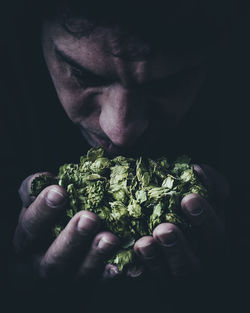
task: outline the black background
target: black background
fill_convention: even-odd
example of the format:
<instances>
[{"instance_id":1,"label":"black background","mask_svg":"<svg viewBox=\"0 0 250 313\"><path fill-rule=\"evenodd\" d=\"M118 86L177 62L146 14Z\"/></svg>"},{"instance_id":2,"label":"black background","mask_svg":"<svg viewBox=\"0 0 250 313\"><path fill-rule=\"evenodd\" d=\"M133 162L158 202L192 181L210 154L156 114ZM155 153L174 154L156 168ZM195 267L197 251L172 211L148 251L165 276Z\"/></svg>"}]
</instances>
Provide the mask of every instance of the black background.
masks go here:
<instances>
[{"instance_id":1,"label":"black background","mask_svg":"<svg viewBox=\"0 0 250 313\"><path fill-rule=\"evenodd\" d=\"M240 16L232 20L232 27L228 33L227 38L215 52L210 62L209 77L198 97L193 111L180 133L180 144L172 146L178 151L192 153L196 161L210 164L222 172L231 183L231 196L227 210L227 226L229 242L228 262L223 266L223 271L211 274L211 278L193 282L183 282L180 288L181 302L175 293L171 294L175 287L168 285L163 293L154 288L145 290L143 280L136 282L126 282L127 298L121 297L123 290L121 286L114 291L111 286L106 287L104 292L95 291L99 296L96 305L99 309L122 312L131 309L131 302L138 312L145 310L151 311L159 307L166 308L171 312L171 302L178 302L179 310L209 312L221 312L235 310L239 312L249 310L248 300L249 288L244 285L248 282L249 268L250 230L249 215L249 176L250 172L249 151L250 59L250 46L249 39L250 23L246 6ZM61 163L77 161L80 155L88 149L79 132L67 118L57 98L46 69L41 52L38 32L40 23L30 11L26 21L19 12L26 9L23 2L1 5L1 56L0 60L1 98L0 142L1 220L0 224L1 252L1 279L3 312L22 311L50 312L63 311L77 310L76 302L84 300L84 291L69 293L66 288L57 293L42 293L41 289L30 288L35 282L27 267L19 265L12 252L11 240L21 205L17 195L18 187L23 179L34 172L45 170L54 172Z\"/></svg>"}]
</instances>

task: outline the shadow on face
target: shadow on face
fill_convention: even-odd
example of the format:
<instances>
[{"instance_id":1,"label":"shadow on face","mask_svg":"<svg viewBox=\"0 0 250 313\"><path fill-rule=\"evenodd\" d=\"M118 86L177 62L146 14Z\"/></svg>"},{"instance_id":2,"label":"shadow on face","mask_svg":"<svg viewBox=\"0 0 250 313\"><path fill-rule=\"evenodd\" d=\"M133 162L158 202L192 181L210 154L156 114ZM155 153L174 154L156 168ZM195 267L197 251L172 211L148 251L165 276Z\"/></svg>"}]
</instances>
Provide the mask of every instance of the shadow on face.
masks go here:
<instances>
[{"instance_id":1,"label":"shadow on face","mask_svg":"<svg viewBox=\"0 0 250 313\"><path fill-rule=\"evenodd\" d=\"M154 50L150 43L144 42L135 36L124 36L117 27L96 27L87 35L75 35L61 24L59 18L52 20L43 20L42 43L44 56L58 96L69 118L80 127L83 135L92 146L102 145L109 153L117 153L131 149L140 141L149 145L158 138L166 130L175 128L189 110L205 78L207 69L204 55L195 53L191 54L176 55L165 50Z\"/></svg>"}]
</instances>

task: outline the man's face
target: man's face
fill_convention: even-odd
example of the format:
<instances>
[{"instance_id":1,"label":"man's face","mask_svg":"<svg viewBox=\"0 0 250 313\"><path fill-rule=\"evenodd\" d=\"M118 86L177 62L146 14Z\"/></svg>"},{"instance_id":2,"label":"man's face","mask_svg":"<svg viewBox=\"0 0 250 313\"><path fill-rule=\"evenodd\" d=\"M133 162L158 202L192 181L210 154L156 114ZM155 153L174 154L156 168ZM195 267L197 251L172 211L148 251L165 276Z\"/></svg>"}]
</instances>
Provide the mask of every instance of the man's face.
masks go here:
<instances>
[{"instance_id":1,"label":"man's face","mask_svg":"<svg viewBox=\"0 0 250 313\"><path fill-rule=\"evenodd\" d=\"M206 68L201 55L178 56L159 53L145 60L129 61L124 58L116 56L112 53L117 42L115 33L109 29L96 29L88 36L77 37L68 32L56 21L51 22L45 21L43 25L42 42L45 59L59 98L69 118L81 128L82 133L91 146L97 146L102 145L111 155L134 149L140 142L149 147L171 129L176 128L191 106L205 78Z\"/></svg>"}]
</instances>

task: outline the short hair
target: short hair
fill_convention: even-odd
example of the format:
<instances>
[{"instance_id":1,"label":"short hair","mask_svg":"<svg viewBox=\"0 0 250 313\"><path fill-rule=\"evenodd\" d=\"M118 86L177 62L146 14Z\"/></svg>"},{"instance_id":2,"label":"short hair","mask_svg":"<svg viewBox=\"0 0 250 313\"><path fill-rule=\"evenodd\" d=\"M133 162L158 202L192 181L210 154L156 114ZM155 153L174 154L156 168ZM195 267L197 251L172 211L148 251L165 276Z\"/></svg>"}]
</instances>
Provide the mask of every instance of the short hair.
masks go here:
<instances>
[{"instance_id":1,"label":"short hair","mask_svg":"<svg viewBox=\"0 0 250 313\"><path fill-rule=\"evenodd\" d=\"M77 37L86 36L90 35L97 27L102 28L109 28L116 30L117 38L116 46L117 50L114 55L128 59L134 60L139 59L144 59L152 56L156 50L160 50L176 53L203 53L208 51L218 44L226 33L230 31L232 18L235 13L234 2L228 0L226 4L221 0L205 0L201 1L197 0L177 0L173 1L167 0L163 4L152 1L141 3L134 1L120 1L108 0L104 1L92 0L56 0L52 1L46 0L42 0L40 4L39 10L43 16L49 19L57 18L65 29L73 35Z\"/></svg>"}]
</instances>

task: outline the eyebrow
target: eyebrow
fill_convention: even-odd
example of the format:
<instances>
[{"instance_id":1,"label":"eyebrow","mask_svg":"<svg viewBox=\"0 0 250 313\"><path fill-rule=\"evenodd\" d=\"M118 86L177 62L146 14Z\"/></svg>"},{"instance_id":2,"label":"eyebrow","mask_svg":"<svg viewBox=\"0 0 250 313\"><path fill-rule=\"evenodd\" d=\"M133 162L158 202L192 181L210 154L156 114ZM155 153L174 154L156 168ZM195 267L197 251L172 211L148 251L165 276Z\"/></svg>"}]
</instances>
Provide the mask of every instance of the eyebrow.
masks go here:
<instances>
[{"instance_id":1,"label":"eyebrow","mask_svg":"<svg viewBox=\"0 0 250 313\"><path fill-rule=\"evenodd\" d=\"M114 79L110 78L97 74L86 68L81 64L79 63L70 56L66 54L61 50L54 44L54 49L55 53L59 59L71 66L76 68L82 72L82 73L86 74L91 77L91 76L96 79L102 80L107 82L114 81ZM169 76L161 78L141 84L141 87L148 88L157 84L163 83L167 80L175 78L184 73L188 71L193 70L201 65L198 63L186 68L180 70L169 77Z\"/></svg>"},{"instance_id":2,"label":"eyebrow","mask_svg":"<svg viewBox=\"0 0 250 313\"><path fill-rule=\"evenodd\" d=\"M64 52L60 50L57 46L54 45L54 50L57 57L59 57L59 59L71 66L76 68L81 71L81 72L93 77L100 79L106 80L112 80L104 76L97 74L86 68L71 57Z\"/></svg>"}]
</instances>

